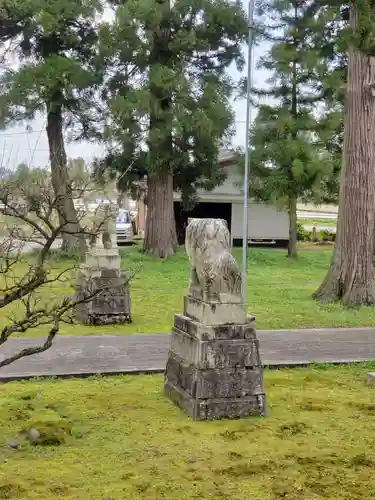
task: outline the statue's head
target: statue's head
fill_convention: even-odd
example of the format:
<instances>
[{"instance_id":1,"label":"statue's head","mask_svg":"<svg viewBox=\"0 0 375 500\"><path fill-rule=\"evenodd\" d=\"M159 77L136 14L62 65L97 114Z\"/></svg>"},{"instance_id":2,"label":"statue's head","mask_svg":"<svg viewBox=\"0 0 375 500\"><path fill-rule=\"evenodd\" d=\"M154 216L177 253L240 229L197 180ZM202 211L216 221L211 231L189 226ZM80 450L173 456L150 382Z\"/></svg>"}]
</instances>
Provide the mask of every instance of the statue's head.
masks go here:
<instances>
[{"instance_id":1,"label":"statue's head","mask_svg":"<svg viewBox=\"0 0 375 500\"><path fill-rule=\"evenodd\" d=\"M223 249L230 250L230 235L227 222L223 219L205 218L200 219L196 218L189 219L189 223L186 232L186 248L189 254L190 249L194 248L201 253L205 251L209 247L220 247Z\"/></svg>"}]
</instances>

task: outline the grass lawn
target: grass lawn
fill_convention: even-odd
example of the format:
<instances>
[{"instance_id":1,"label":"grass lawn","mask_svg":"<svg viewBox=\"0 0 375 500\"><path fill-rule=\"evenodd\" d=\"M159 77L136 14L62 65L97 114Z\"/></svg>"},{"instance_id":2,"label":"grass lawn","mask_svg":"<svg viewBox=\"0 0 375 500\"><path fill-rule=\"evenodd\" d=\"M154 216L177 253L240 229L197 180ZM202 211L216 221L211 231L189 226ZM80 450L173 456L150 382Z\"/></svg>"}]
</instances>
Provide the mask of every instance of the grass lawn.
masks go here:
<instances>
[{"instance_id":1,"label":"grass lawn","mask_svg":"<svg viewBox=\"0 0 375 500\"><path fill-rule=\"evenodd\" d=\"M301 218L297 221L304 225L311 226L325 226L336 227L337 223L337 220L329 219L319 219Z\"/></svg>"},{"instance_id":2,"label":"grass lawn","mask_svg":"<svg viewBox=\"0 0 375 500\"><path fill-rule=\"evenodd\" d=\"M298 259L294 261L287 258L285 250L251 248L249 252L247 285L248 291L247 299L249 311L257 316L257 328L262 329L272 329L325 327L373 326L375 322L375 308L346 309L337 304L320 305L310 297L324 277L330 263L332 247L322 247L311 245L300 251ZM185 253L181 251L173 259L164 261L143 255L136 247L122 249L122 266L131 270L138 270L131 287L133 323L128 325L97 327L62 325L61 335L96 335L104 333L161 333L171 331L174 312L182 312L183 296L188 288L189 266ZM44 289L42 300L49 301L52 294L72 293L72 288L61 288ZM27 331L26 336L39 336L45 334L46 328ZM3 309L0 318L0 327L3 325L10 311ZM235 249L234 253L240 263L241 249ZM67 261L61 261L58 265L62 267L67 265Z\"/></svg>"},{"instance_id":3,"label":"grass lawn","mask_svg":"<svg viewBox=\"0 0 375 500\"><path fill-rule=\"evenodd\" d=\"M20 499L111 500L166 499L271 500L283 498L291 500L345 499L360 500L374 498L375 484L375 419L374 388L365 384L366 371L375 369L375 363L342 367L320 367L266 372L266 387L270 413L268 417L216 422L193 422L162 395L163 376L133 376L64 381L60 380L10 383L2 386L0 398L0 499ZM64 444L52 446L34 446L20 438L20 450L8 449L7 440L18 439L20 431L35 425L34 421L54 423L60 419L71 424L71 433Z\"/></svg>"}]
</instances>

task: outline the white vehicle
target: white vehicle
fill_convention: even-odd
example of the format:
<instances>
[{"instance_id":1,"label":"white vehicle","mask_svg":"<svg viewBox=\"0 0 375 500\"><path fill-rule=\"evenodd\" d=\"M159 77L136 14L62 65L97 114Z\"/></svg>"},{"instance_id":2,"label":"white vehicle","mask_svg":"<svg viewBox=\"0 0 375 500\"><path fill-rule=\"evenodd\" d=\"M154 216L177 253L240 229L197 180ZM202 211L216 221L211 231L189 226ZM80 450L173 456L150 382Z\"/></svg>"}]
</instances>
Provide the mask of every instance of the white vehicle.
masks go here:
<instances>
[{"instance_id":1,"label":"white vehicle","mask_svg":"<svg viewBox=\"0 0 375 500\"><path fill-rule=\"evenodd\" d=\"M133 239L134 235L130 212L124 209L120 209L117 216L116 221L116 227L117 241L120 245L120 243L131 242Z\"/></svg>"}]
</instances>

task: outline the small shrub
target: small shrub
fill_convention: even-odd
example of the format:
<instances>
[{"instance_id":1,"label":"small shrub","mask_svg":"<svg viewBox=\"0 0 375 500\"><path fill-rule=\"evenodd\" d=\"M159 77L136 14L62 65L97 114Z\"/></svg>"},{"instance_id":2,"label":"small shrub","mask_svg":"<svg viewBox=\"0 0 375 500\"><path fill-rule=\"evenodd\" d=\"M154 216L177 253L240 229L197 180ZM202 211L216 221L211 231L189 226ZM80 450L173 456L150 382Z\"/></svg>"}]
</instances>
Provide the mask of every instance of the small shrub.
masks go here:
<instances>
[{"instance_id":1,"label":"small shrub","mask_svg":"<svg viewBox=\"0 0 375 500\"><path fill-rule=\"evenodd\" d=\"M305 229L302 223L298 222L297 223L297 240L300 241L310 241L311 239L311 233Z\"/></svg>"},{"instance_id":2,"label":"small shrub","mask_svg":"<svg viewBox=\"0 0 375 500\"><path fill-rule=\"evenodd\" d=\"M330 231L326 230L322 230L320 233L321 237L321 240L325 242L331 241L330 238Z\"/></svg>"}]
</instances>

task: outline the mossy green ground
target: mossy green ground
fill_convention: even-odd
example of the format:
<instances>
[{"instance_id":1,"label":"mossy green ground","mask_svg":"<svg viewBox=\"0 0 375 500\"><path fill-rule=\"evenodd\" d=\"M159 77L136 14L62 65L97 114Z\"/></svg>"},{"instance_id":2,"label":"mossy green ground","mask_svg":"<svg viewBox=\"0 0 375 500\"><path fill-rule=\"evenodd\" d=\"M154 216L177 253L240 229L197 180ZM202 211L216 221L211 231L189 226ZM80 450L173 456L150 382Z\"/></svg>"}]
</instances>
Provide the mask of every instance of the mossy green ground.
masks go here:
<instances>
[{"instance_id":1,"label":"mossy green ground","mask_svg":"<svg viewBox=\"0 0 375 500\"><path fill-rule=\"evenodd\" d=\"M77 500L197 499L270 500L278 499L303 500L315 499L360 500L374 498L375 484L375 418L374 387L365 383L367 371L375 369L375 363L341 367L318 367L266 372L265 380L269 406L269 417L213 422L193 422L162 395L163 376L129 376L80 380L51 380L10 383L0 387L0 499ZM22 440L19 451L8 449L7 440L19 438L19 432L34 421L57 421L62 418L71 423L72 431L65 444L57 446L34 446Z\"/></svg>"},{"instance_id":2,"label":"mossy green ground","mask_svg":"<svg viewBox=\"0 0 375 500\"><path fill-rule=\"evenodd\" d=\"M348 309L336 304L322 305L312 299L312 294L323 279L329 267L333 248L309 245L301 249L297 260L287 259L285 250L253 248L249 249L247 288L247 302L249 311L256 316L258 329L276 329L293 328L371 326L375 325L375 308ZM183 297L186 292L189 278L189 265L185 254L182 250L173 258L167 261L159 260L142 254L137 247L122 249L122 267L137 272L131 284L131 294L133 323L129 325L97 327L61 325L61 335L86 335L142 333L162 333L169 332L173 323L173 314L182 311ZM51 296L72 293L73 289L67 286L55 285L44 290L42 300L51 302ZM39 336L46 333L45 327L27 331L26 336ZM1 309L0 328L12 311ZM69 265L69 261L63 260L56 263L60 269ZM240 263L241 257L241 249L235 249L234 254Z\"/></svg>"}]
</instances>

